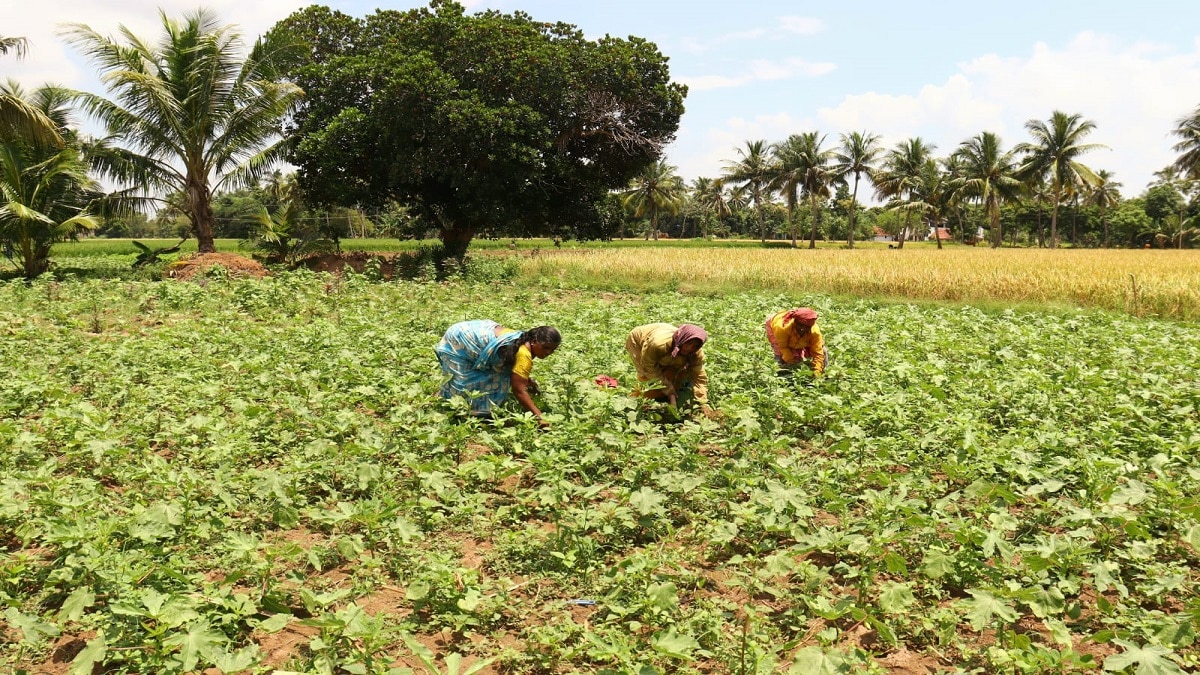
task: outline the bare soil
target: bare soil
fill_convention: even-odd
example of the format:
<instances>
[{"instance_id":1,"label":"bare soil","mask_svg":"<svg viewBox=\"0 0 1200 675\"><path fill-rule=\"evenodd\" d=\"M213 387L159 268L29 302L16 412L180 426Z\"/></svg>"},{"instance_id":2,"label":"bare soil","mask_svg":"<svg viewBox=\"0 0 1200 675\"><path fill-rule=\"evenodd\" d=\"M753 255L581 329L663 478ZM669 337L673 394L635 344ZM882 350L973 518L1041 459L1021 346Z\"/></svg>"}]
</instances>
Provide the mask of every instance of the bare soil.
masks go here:
<instances>
[{"instance_id":1,"label":"bare soil","mask_svg":"<svg viewBox=\"0 0 1200 675\"><path fill-rule=\"evenodd\" d=\"M271 273L259 262L250 258L236 254L216 252L218 253L192 254L186 255L166 266L165 277L181 280L190 280L217 265L227 269L230 275L237 278L263 278Z\"/></svg>"}]
</instances>

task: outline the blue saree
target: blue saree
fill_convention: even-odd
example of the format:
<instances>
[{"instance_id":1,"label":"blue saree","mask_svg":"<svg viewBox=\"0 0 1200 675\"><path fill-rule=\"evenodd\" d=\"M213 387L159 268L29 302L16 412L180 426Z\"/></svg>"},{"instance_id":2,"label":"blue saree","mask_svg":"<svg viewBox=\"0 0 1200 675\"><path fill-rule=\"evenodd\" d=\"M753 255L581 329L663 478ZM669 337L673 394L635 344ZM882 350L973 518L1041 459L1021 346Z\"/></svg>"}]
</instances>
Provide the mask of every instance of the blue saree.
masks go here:
<instances>
[{"instance_id":1,"label":"blue saree","mask_svg":"<svg viewBox=\"0 0 1200 675\"><path fill-rule=\"evenodd\" d=\"M514 331L499 337L495 337L496 322L489 320L475 320L454 324L446 332L442 339L434 348L444 375L448 378L439 391L442 397L448 399L456 395L471 394L471 412L476 415L488 415L492 407L501 403L506 399L511 387L511 371L504 369L499 349L518 340L522 333Z\"/></svg>"}]
</instances>

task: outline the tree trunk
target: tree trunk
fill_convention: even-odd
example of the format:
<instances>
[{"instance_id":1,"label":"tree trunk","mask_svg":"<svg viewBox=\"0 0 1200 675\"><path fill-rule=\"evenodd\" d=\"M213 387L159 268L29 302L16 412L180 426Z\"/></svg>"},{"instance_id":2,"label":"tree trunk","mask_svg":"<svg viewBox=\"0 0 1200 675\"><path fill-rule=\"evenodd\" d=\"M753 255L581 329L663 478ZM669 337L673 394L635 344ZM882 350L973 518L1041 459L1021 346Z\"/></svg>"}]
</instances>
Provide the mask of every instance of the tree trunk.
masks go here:
<instances>
[{"instance_id":1,"label":"tree trunk","mask_svg":"<svg viewBox=\"0 0 1200 675\"><path fill-rule=\"evenodd\" d=\"M199 254L216 252L213 230L214 219L210 204L207 199L202 205L198 205L194 214L193 231L197 239Z\"/></svg>"},{"instance_id":2,"label":"tree trunk","mask_svg":"<svg viewBox=\"0 0 1200 675\"><path fill-rule=\"evenodd\" d=\"M943 249L943 246L939 230L942 229L938 227L936 221L932 225L932 227L938 251L939 250Z\"/></svg>"},{"instance_id":3,"label":"tree trunk","mask_svg":"<svg viewBox=\"0 0 1200 675\"><path fill-rule=\"evenodd\" d=\"M1036 205L1037 221L1037 234L1039 247L1046 247L1046 241L1041 209L1039 200Z\"/></svg>"},{"instance_id":4,"label":"tree trunk","mask_svg":"<svg viewBox=\"0 0 1200 675\"><path fill-rule=\"evenodd\" d=\"M856 220L856 198L859 179L859 175L856 171L852 196L852 200L850 206L850 218L847 244L849 249L854 249L854 241Z\"/></svg>"},{"instance_id":5,"label":"tree trunk","mask_svg":"<svg viewBox=\"0 0 1200 675\"><path fill-rule=\"evenodd\" d=\"M442 230L440 234L446 256L460 259L464 257L475 232L475 227L468 225L454 224Z\"/></svg>"},{"instance_id":6,"label":"tree trunk","mask_svg":"<svg viewBox=\"0 0 1200 675\"><path fill-rule=\"evenodd\" d=\"M790 204L787 213L789 231L791 239L791 246L793 249L797 248L797 237L795 221L794 219L795 205Z\"/></svg>"},{"instance_id":7,"label":"tree trunk","mask_svg":"<svg viewBox=\"0 0 1200 675\"><path fill-rule=\"evenodd\" d=\"M816 249L816 238L820 220L820 214L819 203L815 197L812 198L813 212L813 221L810 236L809 249Z\"/></svg>"},{"instance_id":8,"label":"tree trunk","mask_svg":"<svg viewBox=\"0 0 1200 675\"><path fill-rule=\"evenodd\" d=\"M902 249L905 241L906 235L910 220L911 213L907 211L905 213L905 220L898 237L897 249Z\"/></svg>"},{"instance_id":9,"label":"tree trunk","mask_svg":"<svg viewBox=\"0 0 1200 675\"><path fill-rule=\"evenodd\" d=\"M766 244L765 229L765 224L763 217L761 204L759 200L755 198L755 207L760 229L760 242L764 245Z\"/></svg>"},{"instance_id":10,"label":"tree trunk","mask_svg":"<svg viewBox=\"0 0 1200 675\"><path fill-rule=\"evenodd\" d=\"M1071 225L1072 232L1071 239L1072 247L1077 246L1077 222L1078 200L1076 197L1072 204Z\"/></svg>"},{"instance_id":11,"label":"tree trunk","mask_svg":"<svg viewBox=\"0 0 1200 675\"><path fill-rule=\"evenodd\" d=\"M1107 221L1106 216L1106 211L1102 207L1101 213L1104 236L1103 244L1104 248L1108 248L1110 243L1110 235Z\"/></svg>"},{"instance_id":12,"label":"tree trunk","mask_svg":"<svg viewBox=\"0 0 1200 675\"><path fill-rule=\"evenodd\" d=\"M1060 196L1056 195L1052 211L1049 247L1052 248L1057 248L1057 220L1059 209Z\"/></svg>"}]
</instances>

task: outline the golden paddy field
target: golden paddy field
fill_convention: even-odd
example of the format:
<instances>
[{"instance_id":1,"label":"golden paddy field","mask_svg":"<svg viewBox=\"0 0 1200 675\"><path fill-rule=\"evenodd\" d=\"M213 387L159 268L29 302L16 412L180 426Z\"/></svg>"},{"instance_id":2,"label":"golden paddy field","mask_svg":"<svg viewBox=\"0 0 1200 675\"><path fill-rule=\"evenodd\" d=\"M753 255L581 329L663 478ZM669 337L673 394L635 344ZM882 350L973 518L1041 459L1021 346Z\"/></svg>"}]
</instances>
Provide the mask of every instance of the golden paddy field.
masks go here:
<instances>
[{"instance_id":1,"label":"golden paddy field","mask_svg":"<svg viewBox=\"0 0 1200 675\"><path fill-rule=\"evenodd\" d=\"M1188 320L1200 319L1200 250L1122 250L946 248L876 249L788 249L639 247L541 252L522 260L523 275L574 283L644 287L676 286L682 290L717 291L747 288L915 300L984 302L1092 307L1147 316Z\"/></svg>"}]
</instances>

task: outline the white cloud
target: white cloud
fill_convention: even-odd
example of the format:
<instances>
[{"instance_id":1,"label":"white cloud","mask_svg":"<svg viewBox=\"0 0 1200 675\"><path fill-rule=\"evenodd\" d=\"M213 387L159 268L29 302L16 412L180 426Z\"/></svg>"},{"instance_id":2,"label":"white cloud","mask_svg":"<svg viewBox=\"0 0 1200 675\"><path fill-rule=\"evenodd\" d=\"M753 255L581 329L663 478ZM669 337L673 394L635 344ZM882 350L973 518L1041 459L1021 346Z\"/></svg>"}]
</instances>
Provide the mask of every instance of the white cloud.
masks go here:
<instances>
[{"instance_id":1,"label":"white cloud","mask_svg":"<svg viewBox=\"0 0 1200 675\"><path fill-rule=\"evenodd\" d=\"M819 77L833 72L836 68L836 64L825 62L813 62L796 58L777 61L762 59L754 60L747 63L744 71L736 75L683 76L678 79L693 91L700 91L741 86L756 82L781 80L799 77Z\"/></svg>"},{"instance_id":2,"label":"white cloud","mask_svg":"<svg viewBox=\"0 0 1200 675\"><path fill-rule=\"evenodd\" d=\"M793 16L785 16L779 18L779 27L785 32L802 35L815 35L824 31L826 27L823 21L817 18Z\"/></svg>"},{"instance_id":3,"label":"white cloud","mask_svg":"<svg viewBox=\"0 0 1200 675\"><path fill-rule=\"evenodd\" d=\"M685 51L695 54L705 53L717 47L732 43L766 39L773 40L788 38L798 35L811 36L825 31L826 26L820 19L808 17L785 16L778 18L776 24L770 27L762 27L724 33L710 38L686 37L679 40L679 44Z\"/></svg>"}]
</instances>

